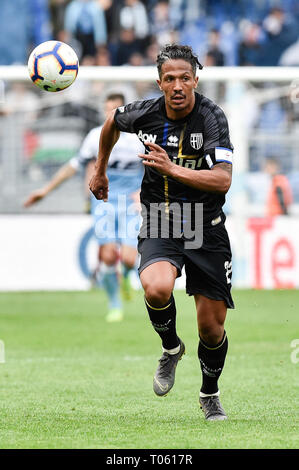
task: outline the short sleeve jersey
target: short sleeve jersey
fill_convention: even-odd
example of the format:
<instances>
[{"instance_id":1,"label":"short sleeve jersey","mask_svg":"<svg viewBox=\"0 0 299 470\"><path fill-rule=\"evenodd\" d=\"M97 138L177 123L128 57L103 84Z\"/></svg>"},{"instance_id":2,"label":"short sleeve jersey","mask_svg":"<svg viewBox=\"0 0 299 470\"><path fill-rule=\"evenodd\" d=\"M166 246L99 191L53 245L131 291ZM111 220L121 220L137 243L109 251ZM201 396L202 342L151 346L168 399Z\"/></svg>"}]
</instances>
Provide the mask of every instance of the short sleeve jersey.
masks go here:
<instances>
[{"instance_id":1,"label":"short sleeve jersey","mask_svg":"<svg viewBox=\"0 0 299 470\"><path fill-rule=\"evenodd\" d=\"M138 155L143 149L142 145L135 136L124 133L122 132L111 153L108 164L108 171L124 171L140 172L141 166L139 158L138 160ZM84 139L77 155L70 160L70 163L73 168L77 170L81 167L85 167L90 161L95 161L97 157L101 131L103 126L99 126L91 130Z\"/></svg>"},{"instance_id":2,"label":"short sleeve jersey","mask_svg":"<svg viewBox=\"0 0 299 470\"><path fill-rule=\"evenodd\" d=\"M232 163L233 146L230 141L227 119L222 109L209 99L195 92L195 104L193 110L182 120L171 120L167 117L166 113L164 96L156 99L137 101L117 109L115 116L115 122L118 129L125 132L136 133L141 142L149 141L157 144L165 150L172 162L183 167L199 171L203 169L208 170L220 162ZM220 214L225 198L224 194L203 191L195 189L160 173L152 167L146 166L141 188L141 202L147 206L151 203L161 203L170 204L174 202L181 204L185 202L203 203L203 222L205 223L212 220Z\"/></svg>"},{"instance_id":3,"label":"short sleeve jersey","mask_svg":"<svg viewBox=\"0 0 299 470\"><path fill-rule=\"evenodd\" d=\"M138 157L138 153L142 152L144 147L135 135L126 133L121 133L118 140L111 153L107 171L109 182L109 200L117 200L119 194L130 194L139 189L143 175L143 167L142 163ZM102 125L91 130L85 138L81 146L77 155L70 160L70 165L76 170L83 168L90 162L96 160L98 152L99 141Z\"/></svg>"}]
</instances>

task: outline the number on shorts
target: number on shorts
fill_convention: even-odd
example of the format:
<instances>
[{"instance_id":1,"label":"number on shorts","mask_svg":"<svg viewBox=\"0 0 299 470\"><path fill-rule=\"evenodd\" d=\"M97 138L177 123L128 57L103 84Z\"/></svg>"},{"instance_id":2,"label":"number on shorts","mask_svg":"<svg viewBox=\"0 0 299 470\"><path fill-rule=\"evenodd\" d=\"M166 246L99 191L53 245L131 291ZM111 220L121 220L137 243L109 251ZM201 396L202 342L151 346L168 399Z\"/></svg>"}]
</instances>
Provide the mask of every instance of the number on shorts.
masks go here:
<instances>
[{"instance_id":1,"label":"number on shorts","mask_svg":"<svg viewBox=\"0 0 299 470\"><path fill-rule=\"evenodd\" d=\"M225 271L226 269L226 274L227 284L230 284L231 282L232 266L232 261L225 261L224 265Z\"/></svg>"}]
</instances>

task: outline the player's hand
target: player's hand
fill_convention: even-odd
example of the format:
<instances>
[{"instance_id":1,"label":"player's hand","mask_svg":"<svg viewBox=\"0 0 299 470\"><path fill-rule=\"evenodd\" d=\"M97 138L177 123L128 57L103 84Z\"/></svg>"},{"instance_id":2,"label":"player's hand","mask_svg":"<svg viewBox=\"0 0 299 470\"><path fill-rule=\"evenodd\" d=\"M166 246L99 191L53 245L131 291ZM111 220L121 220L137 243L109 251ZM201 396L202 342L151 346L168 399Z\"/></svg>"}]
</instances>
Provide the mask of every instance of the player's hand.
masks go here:
<instances>
[{"instance_id":1,"label":"player's hand","mask_svg":"<svg viewBox=\"0 0 299 470\"><path fill-rule=\"evenodd\" d=\"M93 177L91 179L89 185L90 190L98 200L102 200L105 202L109 201L108 200L108 179L106 175L107 174L101 174L95 173Z\"/></svg>"},{"instance_id":2,"label":"player's hand","mask_svg":"<svg viewBox=\"0 0 299 470\"><path fill-rule=\"evenodd\" d=\"M24 207L29 207L34 204L38 202L46 196L46 193L44 189L38 189L30 194L28 198L26 199L24 203L23 202Z\"/></svg>"},{"instance_id":3,"label":"player's hand","mask_svg":"<svg viewBox=\"0 0 299 470\"><path fill-rule=\"evenodd\" d=\"M171 169L173 165L167 153L163 148L158 145L154 143L148 142L144 142L144 145L150 148L150 152L147 154L139 154L138 156L143 159L143 163L145 166L149 166L156 169L156 170L165 175L169 175L171 173Z\"/></svg>"}]
</instances>

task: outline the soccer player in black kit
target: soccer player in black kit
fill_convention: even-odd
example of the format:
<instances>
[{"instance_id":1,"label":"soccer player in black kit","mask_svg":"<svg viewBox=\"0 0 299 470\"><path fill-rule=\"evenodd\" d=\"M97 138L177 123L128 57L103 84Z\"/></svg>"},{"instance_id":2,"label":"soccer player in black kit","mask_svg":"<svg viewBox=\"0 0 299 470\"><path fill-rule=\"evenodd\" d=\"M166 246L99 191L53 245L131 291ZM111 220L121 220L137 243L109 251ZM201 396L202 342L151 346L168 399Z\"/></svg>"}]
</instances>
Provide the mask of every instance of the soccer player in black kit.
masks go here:
<instances>
[{"instance_id":1,"label":"soccer player in black kit","mask_svg":"<svg viewBox=\"0 0 299 470\"><path fill-rule=\"evenodd\" d=\"M186 275L186 292L195 298L199 338L198 356L202 373L202 383L199 395L199 402L207 420L222 420L228 418L219 400L218 380L223 369L228 347L228 342L224 326L227 308L234 308L231 292L231 248L225 225L225 216L222 210L226 194L231 184L233 147L230 141L227 121L222 109L210 100L195 91L198 83L196 71L201 65L190 47L178 45L167 45L158 53L157 62L159 77L157 82L163 94L160 98L133 102L112 112L104 124L100 139L99 151L95 173L90 182L90 188L97 199L108 200L108 180L106 176L106 168L110 153L121 131L135 133L145 145L145 153L139 156L143 161L145 169L140 195L143 211L143 221L139 237L140 268L139 273L145 296L145 304L154 329L161 336L163 353L153 380L154 393L159 396L167 395L174 383L176 366L185 351L185 345L176 332L176 307L173 292L175 281L184 266ZM166 235L161 228L162 217L173 223ZM197 232L201 234L201 243L189 243ZM179 230L174 228L177 215L187 212L179 222ZM196 218L198 206L202 209L200 223ZM149 217L150 210L158 205L160 210L152 211L156 217ZM190 231L190 222L195 230ZM181 213L171 208L181 209ZM190 210L183 211L186 205Z\"/></svg>"}]
</instances>

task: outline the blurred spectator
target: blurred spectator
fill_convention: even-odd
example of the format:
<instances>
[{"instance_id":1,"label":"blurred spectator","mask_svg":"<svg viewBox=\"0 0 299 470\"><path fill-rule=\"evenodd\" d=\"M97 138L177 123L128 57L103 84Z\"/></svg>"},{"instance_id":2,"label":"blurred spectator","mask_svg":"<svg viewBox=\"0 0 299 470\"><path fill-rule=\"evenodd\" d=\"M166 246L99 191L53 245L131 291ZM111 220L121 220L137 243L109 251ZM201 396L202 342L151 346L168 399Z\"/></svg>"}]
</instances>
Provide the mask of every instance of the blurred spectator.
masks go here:
<instances>
[{"instance_id":1,"label":"blurred spectator","mask_svg":"<svg viewBox=\"0 0 299 470\"><path fill-rule=\"evenodd\" d=\"M208 42L208 50L206 54L205 64L208 65L219 66L223 66L224 64L224 54L222 50L221 51L220 40L220 34L218 30L214 29L210 31Z\"/></svg>"},{"instance_id":2,"label":"blurred spectator","mask_svg":"<svg viewBox=\"0 0 299 470\"><path fill-rule=\"evenodd\" d=\"M0 28L1 32L0 39L0 65L22 64L26 63L29 53L35 46L44 41L51 39L51 29L48 5L48 0L1 0Z\"/></svg>"},{"instance_id":3,"label":"blurred spectator","mask_svg":"<svg viewBox=\"0 0 299 470\"><path fill-rule=\"evenodd\" d=\"M82 66L92 66L96 65L96 60L94 56L86 55L81 59L80 64Z\"/></svg>"},{"instance_id":4,"label":"blurred spectator","mask_svg":"<svg viewBox=\"0 0 299 470\"><path fill-rule=\"evenodd\" d=\"M145 56L145 65L156 65L156 62L157 56L159 52L160 47L158 43L154 37L146 49Z\"/></svg>"},{"instance_id":5,"label":"blurred spectator","mask_svg":"<svg viewBox=\"0 0 299 470\"><path fill-rule=\"evenodd\" d=\"M26 112L26 119L32 119L36 118L38 112L40 107L40 101L38 97L31 88L33 87L28 88L25 83L21 82L13 82L9 87L5 94L5 102L0 107L2 113L7 114L21 112Z\"/></svg>"},{"instance_id":6,"label":"blurred spectator","mask_svg":"<svg viewBox=\"0 0 299 470\"><path fill-rule=\"evenodd\" d=\"M52 38L52 27L50 23L50 19L49 4L48 0L29 0L28 3L30 10L30 18L27 19L30 21L31 31L31 40L34 47L45 41L46 41ZM17 10L17 16L20 14ZM14 4L17 2L13 2Z\"/></svg>"},{"instance_id":7,"label":"blurred spectator","mask_svg":"<svg viewBox=\"0 0 299 470\"><path fill-rule=\"evenodd\" d=\"M204 0L169 0L169 14L171 23L174 29L181 31L185 28L193 24L197 23L200 18L206 16L206 10L208 2ZM209 21L208 17L206 21Z\"/></svg>"},{"instance_id":8,"label":"blurred spectator","mask_svg":"<svg viewBox=\"0 0 299 470\"><path fill-rule=\"evenodd\" d=\"M151 26L150 30L152 37L155 37L155 39L160 46L171 42L172 36L171 32L172 28L169 15L169 4L166 0L162 0L157 2L156 6L153 9L151 13Z\"/></svg>"},{"instance_id":9,"label":"blurred spectator","mask_svg":"<svg viewBox=\"0 0 299 470\"><path fill-rule=\"evenodd\" d=\"M26 63L29 53L35 45L53 38L69 43L76 51L82 63L110 63L114 65L129 63L131 54L146 52L143 62L133 55L133 63L154 64L151 51L158 45L175 42L189 44L198 55L200 60L209 65L298 65L298 47L299 0L241 0L237 2L233 0L65 0L1 0L0 29L0 64ZM98 56L97 51L100 46L107 46L110 59L101 51ZM134 40L128 39L129 34L123 32L133 30ZM129 48L128 54L124 49L126 43ZM125 57L120 57L120 53L124 53ZM51 21L49 15L51 9Z\"/></svg>"},{"instance_id":10,"label":"blurred spectator","mask_svg":"<svg viewBox=\"0 0 299 470\"><path fill-rule=\"evenodd\" d=\"M204 61L204 65L207 66L216 66L215 59L215 58L214 54L208 51L205 56Z\"/></svg>"},{"instance_id":11,"label":"blurred spectator","mask_svg":"<svg viewBox=\"0 0 299 470\"><path fill-rule=\"evenodd\" d=\"M144 64L144 59L142 54L138 52L134 52L129 58L128 65L135 66L143 66Z\"/></svg>"},{"instance_id":12,"label":"blurred spectator","mask_svg":"<svg viewBox=\"0 0 299 470\"><path fill-rule=\"evenodd\" d=\"M124 30L133 30L135 38L143 45L145 44L144 41L148 38L149 32L149 24L147 12L145 6L138 0L124 0L124 6L120 10L120 27Z\"/></svg>"},{"instance_id":13,"label":"blurred spectator","mask_svg":"<svg viewBox=\"0 0 299 470\"><path fill-rule=\"evenodd\" d=\"M240 24L240 30L242 39L239 45L238 56L238 64L242 66L261 65L261 52L262 44L264 39L264 35L261 27L257 23L253 23L247 20L243 20Z\"/></svg>"},{"instance_id":14,"label":"blurred spectator","mask_svg":"<svg viewBox=\"0 0 299 470\"><path fill-rule=\"evenodd\" d=\"M287 15L283 9L279 8L273 8L263 21L263 27L266 33L266 40L263 49L263 65L274 66L278 65L281 56L284 50L297 40L298 36L297 23Z\"/></svg>"},{"instance_id":15,"label":"blurred spectator","mask_svg":"<svg viewBox=\"0 0 299 470\"><path fill-rule=\"evenodd\" d=\"M107 46L100 46L97 51L95 61L96 65L101 66L109 66L111 65L111 61L110 54L109 50Z\"/></svg>"},{"instance_id":16,"label":"blurred spectator","mask_svg":"<svg viewBox=\"0 0 299 470\"><path fill-rule=\"evenodd\" d=\"M284 66L299 66L299 37L298 40L286 49L281 56L279 61L279 65Z\"/></svg>"},{"instance_id":17,"label":"blurred spectator","mask_svg":"<svg viewBox=\"0 0 299 470\"><path fill-rule=\"evenodd\" d=\"M269 175L270 179L270 187L267 198L266 205L266 215L271 217L279 215L287 215L289 212L289 206L293 203L292 191L291 186L286 176L281 174L280 170L280 166L278 162L275 158L268 158L265 165L265 172Z\"/></svg>"},{"instance_id":18,"label":"blurred spectator","mask_svg":"<svg viewBox=\"0 0 299 470\"><path fill-rule=\"evenodd\" d=\"M213 19L214 23L214 27L220 28L223 23L227 21L231 21L236 22L241 17L242 11L242 1L228 0L222 1L224 0L209 0L206 5L206 11L209 16Z\"/></svg>"},{"instance_id":19,"label":"blurred spectator","mask_svg":"<svg viewBox=\"0 0 299 470\"><path fill-rule=\"evenodd\" d=\"M95 57L97 49L100 45L106 44L107 40L106 20L104 12L99 1L93 0L72 0L65 9L65 21L64 25L67 33L77 39L80 43L82 47L82 54L81 59L87 56Z\"/></svg>"},{"instance_id":20,"label":"blurred spectator","mask_svg":"<svg viewBox=\"0 0 299 470\"><path fill-rule=\"evenodd\" d=\"M55 39L64 28L64 23L65 9L68 2L68 0L50 0L49 3L50 3L50 7L52 23L53 32L53 36Z\"/></svg>"},{"instance_id":21,"label":"blurred spectator","mask_svg":"<svg viewBox=\"0 0 299 470\"><path fill-rule=\"evenodd\" d=\"M274 99L268 101L262 105L260 113L259 124L258 123L259 128L265 133L271 133L274 131L277 133L281 133L287 130L288 119L287 114L284 108L280 99ZM265 85L265 89L268 87Z\"/></svg>"},{"instance_id":22,"label":"blurred spectator","mask_svg":"<svg viewBox=\"0 0 299 470\"><path fill-rule=\"evenodd\" d=\"M199 59L202 63L204 60L204 54L207 46L208 36L208 30L206 22L196 21L185 25L179 33L179 37L178 42L182 44L188 44L199 57Z\"/></svg>"},{"instance_id":23,"label":"blurred spectator","mask_svg":"<svg viewBox=\"0 0 299 470\"><path fill-rule=\"evenodd\" d=\"M221 37L221 42L222 50L225 56L225 66L233 66L237 65L238 49L239 36L239 32L237 31L236 24L231 21L227 21L222 24L220 29Z\"/></svg>"},{"instance_id":24,"label":"blurred spectator","mask_svg":"<svg viewBox=\"0 0 299 470\"><path fill-rule=\"evenodd\" d=\"M141 53L141 49L139 41L137 41L134 31L134 29L122 29L120 33L120 39L116 44L115 51L113 55L113 65L123 65L128 63L131 56L135 53Z\"/></svg>"},{"instance_id":25,"label":"blurred spectator","mask_svg":"<svg viewBox=\"0 0 299 470\"><path fill-rule=\"evenodd\" d=\"M122 0L118 1L112 0L99 0L105 14L107 28L108 40L109 44L114 42L118 39L120 28L120 11L122 7Z\"/></svg>"}]
</instances>

